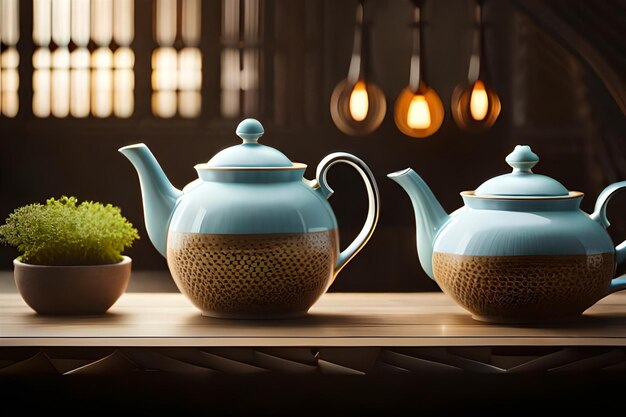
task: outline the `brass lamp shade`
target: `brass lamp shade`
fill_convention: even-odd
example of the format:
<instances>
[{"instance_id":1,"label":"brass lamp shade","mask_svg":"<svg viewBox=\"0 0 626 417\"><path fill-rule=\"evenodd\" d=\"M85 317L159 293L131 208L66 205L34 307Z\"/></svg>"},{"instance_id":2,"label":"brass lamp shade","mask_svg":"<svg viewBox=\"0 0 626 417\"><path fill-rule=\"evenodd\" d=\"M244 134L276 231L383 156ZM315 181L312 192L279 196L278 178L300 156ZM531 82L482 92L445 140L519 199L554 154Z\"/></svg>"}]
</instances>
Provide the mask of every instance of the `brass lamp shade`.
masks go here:
<instances>
[{"instance_id":1,"label":"brass lamp shade","mask_svg":"<svg viewBox=\"0 0 626 417\"><path fill-rule=\"evenodd\" d=\"M456 124L461 128L470 131L478 132L488 129L496 122L501 110L501 103L498 95L481 80L475 81L477 82L464 84L457 86L453 92L451 99L451 113ZM474 91L479 91L482 97L472 97L472 94L478 94Z\"/></svg>"},{"instance_id":2,"label":"brass lamp shade","mask_svg":"<svg viewBox=\"0 0 626 417\"><path fill-rule=\"evenodd\" d=\"M343 133L353 136L361 136L366 135L376 130L381 124L384 118L386 111L386 102L384 94L380 88L372 82L368 81L359 81L356 83L350 83L347 79L338 83L331 96L330 106L331 116L334 123ZM361 104L360 114L355 114L355 108L351 109L351 97L354 105L354 101L353 94L357 85L363 86L366 93L361 95L358 99L366 101Z\"/></svg>"},{"instance_id":3,"label":"brass lamp shade","mask_svg":"<svg viewBox=\"0 0 626 417\"><path fill-rule=\"evenodd\" d=\"M435 133L440 127L444 118L444 110L442 102L440 98L434 89L427 86L422 82L415 93L410 86L405 87L400 94L395 103L394 120L399 130L406 135L415 138L425 138Z\"/></svg>"}]
</instances>

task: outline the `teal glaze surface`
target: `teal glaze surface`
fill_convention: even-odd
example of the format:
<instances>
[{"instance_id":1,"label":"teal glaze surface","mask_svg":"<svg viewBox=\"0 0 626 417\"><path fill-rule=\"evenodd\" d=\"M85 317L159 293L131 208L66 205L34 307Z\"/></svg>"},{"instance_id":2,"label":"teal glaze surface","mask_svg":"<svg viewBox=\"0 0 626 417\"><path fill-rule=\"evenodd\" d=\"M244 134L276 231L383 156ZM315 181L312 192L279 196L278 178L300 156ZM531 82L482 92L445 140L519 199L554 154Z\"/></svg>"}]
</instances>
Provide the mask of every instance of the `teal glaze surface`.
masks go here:
<instances>
[{"instance_id":1,"label":"teal glaze surface","mask_svg":"<svg viewBox=\"0 0 626 417\"><path fill-rule=\"evenodd\" d=\"M486 182L476 189L475 193L479 196L544 196L548 197L557 196L565 196L569 193L564 187L550 177L526 172L514 172L496 177Z\"/></svg>"},{"instance_id":2,"label":"teal glaze surface","mask_svg":"<svg viewBox=\"0 0 626 417\"><path fill-rule=\"evenodd\" d=\"M250 184L259 183L278 183L285 182L302 181L306 165L295 163L293 169L278 170L270 169L256 169L252 170L234 169L205 169L203 165L197 165L196 168L199 178L198 183L205 181L232 183L246 183Z\"/></svg>"},{"instance_id":3,"label":"teal glaze surface","mask_svg":"<svg viewBox=\"0 0 626 417\"><path fill-rule=\"evenodd\" d=\"M477 196L519 196L523 197L534 196L568 196L568 190L560 183L554 179L549 177L533 173L532 169L539 161L539 157L526 145L517 145L513 152L508 155L505 160L514 169L511 173L495 177L485 182L474 191Z\"/></svg>"},{"instance_id":4,"label":"teal glaze surface","mask_svg":"<svg viewBox=\"0 0 626 417\"><path fill-rule=\"evenodd\" d=\"M521 256L544 255L588 255L614 252L614 244L604 229L587 214L577 209L562 211L519 211L474 209L470 207L465 207L452 214L450 220L437 236L434 245L434 251L453 254L475 256Z\"/></svg>"},{"instance_id":5,"label":"teal glaze surface","mask_svg":"<svg viewBox=\"0 0 626 417\"><path fill-rule=\"evenodd\" d=\"M236 129L236 134L245 140L252 140L256 141L259 137L265 133L264 129L262 125L258 120L252 118L248 118L240 122Z\"/></svg>"},{"instance_id":6,"label":"teal glaze surface","mask_svg":"<svg viewBox=\"0 0 626 417\"><path fill-rule=\"evenodd\" d=\"M337 229L337 221L329 204L318 188L315 190L302 179L302 171L297 171L299 178L281 182L244 182L228 183L213 181L205 181L189 191L181 201L172 217L169 229L178 232L214 234L256 234L316 232Z\"/></svg>"},{"instance_id":7,"label":"teal glaze surface","mask_svg":"<svg viewBox=\"0 0 626 417\"><path fill-rule=\"evenodd\" d=\"M416 222L418 255L421 266L430 278L434 280L434 276L432 264L432 257L435 240L441 229L449 222L451 218L444 210L426 183L411 168L388 175L388 177L398 183L408 194L411 200L414 210Z\"/></svg>"},{"instance_id":8,"label":"teal glaze surface","mask_svg":"<svg viewBox=\"0 0 626 417\"><path fill-rule=\"evenodd\" d=\"M617 275L626 273L626 241L615 247L606 229L610 225L606 216L606 207L611 197L619 190L626 188L626 181L618 182L607 187L599 196L593 214L589 215L579 209L583 194L578 192L570 192L554 179L533 174L530 170L540 159L526 146L518 146L506 159L513 168L513 173L498 177L483 183L483 194L477 192L461 192L465 205L450 215L446 214L427 184L411 169L395 172L387 176L403 187L409 196L414 208L417 230L417 246L420 263L425 272L433 279L432 256L434 252L473 256L590 255L605 253L615 253ZM626 276L613 281L606 294L626 288Z\"/></svg>"},{"instance_id":9,"label":"teal glaze surface","mask_svg":"<svg viewBox=\"0 0 626 417\"><path fill-rule=\"evenodd\" d=\"M151 242L163 256L167 256L167 235L169 231L205 234L271 234L320 232L337 229L337 221L330 205L327 200L333 193L326 179L328 170L337 163L345 163L353 167L362 176L369 200L368 211L364 226L352 243L336 257L335 275L355 256L368 241L376 227L380 205L379 195L374 176L364 162L350 154L339 152L326 156L317 167L315 180L309 181L303 178L306 165L292 162L278 150L258 144L258 139L264 132L262 125L254 119L246 119L237 127L237 134L243 139L243 144L228 148L215 155L208 163L196 165L198 178L187 185L181 191L172 186L149 149L143 143L124 147L118 150L127 157L134 166L140 178L146 226Z\"/></svg>"},{"instance_id":10,"label":"teal glaze surface","mask_svg":"<svg viewBox=\"0 0 626 417\"><path fill-rule=\"evenodd\" d=\"M156 249L165 257L166 251L166 244L169 221L174 209L184 192L175 188L170 182L150 150L142 143L120 148L120 152L129 159L137 171L140 181L146 229L149 237Z\"/></svg>"},{"instance_id":11,"label":"teal glaze surface","mask_svg":"<svg viewBox=\"0 0 626 417\"><path fill-rule=\"evenodd\" d=\"M505 197L493 198L478 197L472 192L462 192L461 195L466 206L471 208L487 210L524 212L541 211L565 211L578 209L583 196L583 194L578 192L573 192L568 195L568 198L534 198L530 199L510 198Z\"/></svg>"},{"instance_id":12,"label":"teal glaze surface","mask_svg":"<svg viewBox=\"0 0 626 417\"><path fill-rule=\"evenodd\" d=\"M274 148L257 143L264 132L264 128L256 119L246 119L237 126L236 133L244 143L227 148L219 152L215 155L205 164L198 165L198 167L206 168L217 167L292 167L292 162L283 153Z\"/></svg>"}]
</instances>

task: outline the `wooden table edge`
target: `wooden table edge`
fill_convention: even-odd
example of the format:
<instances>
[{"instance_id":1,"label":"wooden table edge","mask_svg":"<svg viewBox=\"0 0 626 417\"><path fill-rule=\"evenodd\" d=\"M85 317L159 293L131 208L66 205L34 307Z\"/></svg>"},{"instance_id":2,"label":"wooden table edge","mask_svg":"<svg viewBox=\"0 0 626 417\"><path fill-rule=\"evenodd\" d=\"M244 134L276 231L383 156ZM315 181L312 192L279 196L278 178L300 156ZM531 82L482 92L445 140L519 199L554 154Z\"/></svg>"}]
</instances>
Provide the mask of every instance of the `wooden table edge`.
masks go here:
<instances>
[{"instance_id":1,"label":"wooden table edge","mask_svg":"<svg viewBox=\"0 0 626 417\"><path fill-rule=\"evenodd\" d=\"M399 347L475 347L516 346L603 346L626 347L626 337L591 338L569 337L536 337L532 338L524 337L500 337L496 338L474 337L427 337L413 338L407 337L387 338L358 337L340 338L335 337L325 338L306 337L290 338L253 338L247 337L207 338L162 337L114 338L26 338L0 338L0 347L150 347L154 348L165 347L344 347L384 347L388 348Z\"/></svg>"}]
</instances>

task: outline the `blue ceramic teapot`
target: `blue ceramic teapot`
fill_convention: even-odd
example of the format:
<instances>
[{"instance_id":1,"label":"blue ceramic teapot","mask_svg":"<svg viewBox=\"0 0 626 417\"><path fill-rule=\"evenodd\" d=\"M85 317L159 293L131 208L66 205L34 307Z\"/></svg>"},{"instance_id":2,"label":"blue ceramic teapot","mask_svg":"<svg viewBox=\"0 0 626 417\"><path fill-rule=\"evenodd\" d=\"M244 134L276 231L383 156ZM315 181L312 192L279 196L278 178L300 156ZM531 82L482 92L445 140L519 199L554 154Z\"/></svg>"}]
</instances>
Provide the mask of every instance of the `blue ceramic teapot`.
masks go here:
<instances>
[{"instance_id":1,"label":"blue ceramic teapot","mask_svg":"<svg viewBox=\"0 0 626 417\"><path fill-rule=\"evenodd\" d=\"M334 153L324 158L317 167L316 179L311 181L302 178L307 165L291 162L282 152L257 142L264 133L262 125L254 119L246 119L237 126L236 134L243 140L242 144L224 149L207 162L194 166L199 177L181 190L171 185L150 150L143 143L120 148L136 169L140 179L146 227L151 241L158 251L167 258L169 268L178 287L204 315L228 318L272 318L303 315L329 287L338 273L366 243L375 229L379 210L379 195L374 176L363 161L348 153ZM327 171L336 163L347 163L357 170L364 180L369 200L369 210L364 227L356 238L344 251L340 252L336 218L327 200L333 193L326 180Z\"/></svg>"},{"instance_id":2,"label":"blue ceramic teapot","mask_svg":"<svg viewBox=\"0 0 626 417\"><path fill-rule=\"evenodd\" d=\"M568 190L556 180L531 172L540 159L528 146L518 146L505 160L514 169L511 173L492 178L473 191L461 192L465 206L448 216L425 183L411 168L387 175L403 187L413 203L417 227L417 249L422 268L450 296L479 320L497 322L521 322L560 319L577 316L600 299L613 292L626 289L626 277L615 279L616 273L623 273L626 266L626 241L615 247L606 229L610 224L606 216L607 203L615 192L626 187L626 180L610 185L599 195L593 214L589 215L579 209L584 193Z\"/></svg>"}]
</instances>

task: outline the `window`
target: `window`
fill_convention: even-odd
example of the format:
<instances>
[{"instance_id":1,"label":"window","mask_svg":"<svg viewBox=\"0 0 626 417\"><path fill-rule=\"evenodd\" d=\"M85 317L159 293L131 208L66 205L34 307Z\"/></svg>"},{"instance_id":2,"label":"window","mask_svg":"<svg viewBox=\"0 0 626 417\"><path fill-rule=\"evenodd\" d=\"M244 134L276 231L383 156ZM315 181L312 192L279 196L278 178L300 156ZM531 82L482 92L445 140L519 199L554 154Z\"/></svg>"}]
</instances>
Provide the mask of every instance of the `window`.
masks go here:
<instances>
[{"instance_id":1,"label":"window","mask_svg":"<svg viewBox=\"0 0 626 417\"><path fill-rule=\"evenodd\" d=\"M18 68L20 60L19 51L15 48L19 39L19 5L18 0L0 0L0 114L7 117L15 117L19 109L19 99L18 95L19 81L19 77Z\"/></svg>"},{"instance_id":2,"label":"window","mask_svg":"<svg viewBox=\"0 0 626 417\"><path fill-rule=\"evenodd\" d=\"M33 0L33 40L36 49L33 54L33 95L32 108L34 116L63 118L70 116L80 118L90 115L102 118L113 115L120 118L129 118L134 112L134 53L130 46L134 37L134 0Z\"/></svg>"},{"instance_id":3,"label":"window","mask_svg":"<svg viewBox=\"0 0 626 417\"><path fill-rule=\"evenodd\" d=\"M0 117L16 117L20 99L25 110L36 119L141 118L148 112L158 118L197 118L202 114L209 118L238 118L244 116L258 116L263 106L262 87L266 54L273 54L263 49L274 44L264 42L265 25L262 16L273 16L274 2L265 0L155 0L148 1L118 0L0 0ZM32 32L19 41L20 12L24 14L21 21L32 19ZM135 86L135 70L142 71L139 79L142 83ZM26 90L19 94L20 74L28 82L21 82ZM211 29L203 36L203 25ZM143 30L136 33L135 25Z\"/></svg>"},{"instance_id":4,"label":"window","mask_svg":"<svg viewBox=\"0 0 626 417\"><path fill-rule=\"evenodd\" d=\"M155 39L158 47L152 52L152 97L151 104L153 115L164 118L170 118L177 114L184 118L194 118L199 116L201 108L202 66L202 54L198 46L200 41L201 27L201 0L155 0ZM178 16L179 12L181 17L179 22Z\"/></svg>"},{"instance_id":5,"label":"window","mask_svg":"<svg viewBox=\"0 0 626 417\"><path fill-rule=\"evenodd\" d=\"M261 19L260 0L223 0L222 7L222 25L221 80L221 96L220 107L222 116L230 118L238 117L242 115L253 115L258 113L259 103L259 71L261 56L261 44L262 38L260 24Z\"/></svg>"}]
</instances>

